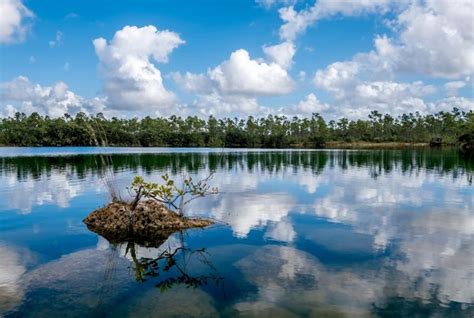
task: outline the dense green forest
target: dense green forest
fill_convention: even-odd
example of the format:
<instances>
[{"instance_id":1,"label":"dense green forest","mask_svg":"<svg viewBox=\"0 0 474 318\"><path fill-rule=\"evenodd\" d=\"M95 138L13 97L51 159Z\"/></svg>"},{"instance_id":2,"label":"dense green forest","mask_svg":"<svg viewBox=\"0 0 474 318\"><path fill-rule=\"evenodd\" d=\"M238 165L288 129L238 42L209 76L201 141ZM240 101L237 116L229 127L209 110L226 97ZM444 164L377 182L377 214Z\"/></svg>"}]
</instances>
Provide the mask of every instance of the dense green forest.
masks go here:
<instances>
[{"instance_id":1,"label":"dense green forest","mask_svg":"<svg viewBox=\"0 0 474 318\"><path fill-rule=\"evenodd\" d=\"M170 117L121 119L115 118L107 119L100 113L95 116L88 116L82 112L72 117L67 114L60 118L52 118L34 113L29 116L17 112L13 117L3 118L0 122L0 144L10 146L83 146L94 145L127 146L236 147L259 147L272 148L295 147L321 147L328 142L407 142L412 143L437 141L446 144L456 144L461 136L472 136L474 131L474 111L465 112L455 108L450 112L442 112L426 115L411 113L395 117L372 110L367 119L351 120L344 118L328 121L318 114L314 114L309 118L288 117L270 115L264 118L255 118L250 116L246 119L230 118L218 119L212 116L206 120L195 117L182 118L175 116Z\"/></svg>"}]
</instances>

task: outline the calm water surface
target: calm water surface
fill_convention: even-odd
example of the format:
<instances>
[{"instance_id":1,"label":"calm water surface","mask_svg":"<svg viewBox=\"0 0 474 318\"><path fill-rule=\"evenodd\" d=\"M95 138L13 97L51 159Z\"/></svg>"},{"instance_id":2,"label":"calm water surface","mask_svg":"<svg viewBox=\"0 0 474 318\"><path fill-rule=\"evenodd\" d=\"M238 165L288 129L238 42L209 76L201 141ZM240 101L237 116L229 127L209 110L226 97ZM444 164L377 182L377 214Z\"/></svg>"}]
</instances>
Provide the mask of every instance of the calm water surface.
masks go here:
<instances>
[{"instance_id":1,"label":"calm water surface","mask_svg":"<svg viewBox=\"0 0 474 318\"><path fill-rule=\"evenodd\" d=\"M187 317L266 317L472 317L474 313L474 189L472 182L474 163L454 150L292 151L223 150L218 149L88 148L2 148L0 152L0 316L25 317ZM111 180L125 198L126 188L136 174L157 182L165 171L178 180L186 173L198 178L206 176L212 171L216 171L212 182L222 194L194 201L187 214L211 217L222 222L205 230L192 230L172 235L160 246L141 246L133 243L114 245L87 229L82 222L89 212L108 203L109 197L104 179ZM104 168L100 154L109 153L114 165Z\"/></svg>"}]
</instances>

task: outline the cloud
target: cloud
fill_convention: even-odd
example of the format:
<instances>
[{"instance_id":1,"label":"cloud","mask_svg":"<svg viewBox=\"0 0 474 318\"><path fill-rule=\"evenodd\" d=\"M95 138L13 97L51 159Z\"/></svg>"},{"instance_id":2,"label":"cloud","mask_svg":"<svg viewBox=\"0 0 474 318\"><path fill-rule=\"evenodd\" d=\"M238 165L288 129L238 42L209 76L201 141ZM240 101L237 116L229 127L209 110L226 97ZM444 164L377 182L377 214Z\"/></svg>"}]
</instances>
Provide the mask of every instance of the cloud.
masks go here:
<instances>
[{"instance_id":1,"label":"cloud","mask_svg":"<svg viewBox=\"0 0 474 318\"><path fill-rule=\"evenodd\" d=\"M455 3L446 0L408 1L373 0L347 1L322 0L309 7L298 11L292 5L279 10L280 16L284 23L280 29L280 38L285 41L293 41L310 26L318 21L335 15L354 16L365 14L385 14L392 11L396 16L387 23L393 32L393 36L377 35L374 39L374 49L369 52L356 54L351 60L332 63L322 70L317 70L313 81L316 87L331 93L340 115L349 112L350 116L356 117L365 115L369 110L378 108L384 111L396 113L407 111L418 111L422 112L444 110L448 107L447 101L454 101L459 104L466 110L472 109L470 99L444 99L428 102L423 98L434 93L434 87L417 81L410 83L393 80L398 76L403 74L453 79L471 75L474 71L474 36L472 32L472 13L474 9L472 1L462 0ZM454 96L463 84L458 80L445 85L448 96Z\"/></svg>"},{"instance_id":2,"label":"cloud","mask_svg":"<svg viewBox=\"0 0 474 318\"><path fill-rule=\"evenodd\" d=\"M294 112L313 109L329 111L333 116L355 118L367 115L373 108L394 114L417 111L426 113L432 111L449 110L455 106L465 110L472 110L472 100L465 98L453 98L465 84L459 80L446 83L445 87L448 97L430 101L425 100L436 93L435 85L426 85L420 81L409 82L396 80L399 75L410 75L454 79L469 76L474 72L474 36L472 32L472 14L474 6L470 0L461 0L454 4L447 0L408 1L378 0L371 1L361 0L348 1L340 0L320 0L309 6L298 11L293 4L279 9L279 14L284 23L278 32L283 43L277 46L263 48L268 58L287 68L292 64L292 54L284 55L283 45L294 48L293 42L312 25L321 20L336 16L358 16L366 14L384 15L391 12L391 16L386 19L386 25L392 30L391 35L376 35L374 39L374 47L373 51L357 53L351 60L334 62L323 69L317 70L313 79L316 88L326 90L334 100L330 103L338 107L330 107L324 103L318 104L314 94L310 98L286 109ZM261 4L267 8L271 7L276 1L269 1Z\"/></svg>"},{"instance_id":3,"label":"cloud","mask_svg":"<svg viewBox=\"0 0 474 318\"><path fill-rule=\"evenodd\" d=\"M338 116L359 118L367 115L371 110L375 109L396 115L405 112L413 112L418 111L422 113L445 111L450 111L454 106L466 111L474 109L472 100L468 98L450 98L457 94L457 90L466 84L462 81L447 82L444 87L449 97L427 102L426 98L434 95L438 89L433 85L426 85L422 81L406 82L400 82L393 80L387 80L387 77L393 77L393 68L382 59L378 53L372 53L356 55L352 60L332 63L324 69L317 70L313 79L314 87L328 91L333 99L333 104L338 106L332 108ZM388 39L378 39L383 42Z\"/></svg>"},{"instance_id":4,"label":"cloud","mask_svg":"<svg viewBox=\"0 0 474 318\"><path fill-rule=\"evenodd\" d=\"M430 101L425 100L437 92L435 85L426 85L421 81L403 82L387 79L394 76L393 67L384 60L380 60L380 54L391 54L388 49L380 49L388 39L385 37L376 39L377 52L364 53L356 55L352 60L332 63L325 68L316 71L313 82L316 88L328 91L333 99L332 103L338 107L330 107L336 116L343 116L351 118L358 118L366 116L370 111L375 109L397 115L406 112L417 112L425 113L443 111L450 111L454 106L466 111L474 109L472 100L467 98L453 98L459 88L463 87L464 81L447 82L444 87L450 97Z\"/></svg>"},{"instance_id":5,"label":"cloud","mask_svg":"<svg viewBox=\"0 0 474 318\"><path fill-rule=\"evenodd\" d=\"M209 77L217 86L220 92L228 94L236 94L252 96L259 95L281 95L290 93L294 89L294 84L286 70L276 63L268 63L261 61L250 59L249 53L245 49L240 49L235 51L231 54L230 58L208 72Z\"/></svg>"},{"instance_id":6,"label":"cloud","mask_svg":"<svg viewBox=\"0 0 474 318\"><path fill-rule=\"evenodd\" d=\"M284 69L290 68L293 62L293 58L296 51L296 48L294 44L290 42L283 42L277 45L271 46L264 46L263 49L264 53L266 54L269 60L279 65Z\"/></svg>"},{"instance_id":7,"label":"cloud","mask_svg":"<svg viewBox=\"0 0 474 318\"><path fill-rule=\"evenodd\" d=\"M69 90L67 85L61 81L57 82L51 86L44 86L32 83L26 76L19 76L11 81L0 84L0 100L6 102L11 102L17 104L17 108L10 104L7 104L4 109L4 113L12 114L18 110L27 114L35 112L53 117L59 117L64 115L65 113L74 114L78 112L85 112L85 113L102 111L104 107L104 100L100 98L86 99Z\"/></svg>"},{"instance_id":8,"label":"cloud","mask_svg":"<svg viewBox=\"0 0 474 318\"><path fill-rule=\"evenodd\" d=\"M433 93L437 90L433 86L425 85L420 81L416 81L411 83L403 83L388 81L375 81L373 82L365 82L357 84L355 87L354 97L370 104L381 104L386 105L390 103L390 101L399 101L404 99L407 97L422 97Z\"/></svg>"},{"instance_id":9,"label":"cloud","mask_svg":"<svg viewBox=\"0 0 474 318\"><path fill-rule=\"evenodd\" d=\"M448 96L455 96L458 94L458 90L464 87L467 84L463 81L452 81L444 84L444 87Z\"/></svg>"},{"instance_id":10,"label":"cloud","mask_svg":"<svg viewBox=\"0 0 474 318\"><path fill-rule=\"evenodd\" d=\"M176 83L183 89L186 91L191 92L208 93L212 93L212 89L214 84L210 78L204 74L196 74L188 72L182 73L176 72L171 74L171 76Z\"/></svg>"},{"instance_id":11,"label":"cloud","mask_svg":"<svg viewBox=\"0 0 474 318\"><path fill-rule=\"evenodd\" d=\"M454 2L446 0L432 0L421 3L416 2L400 13L392 23L392 27L398 32L398 36L392 38L382 37L376 44L376 58L390 65L393 71L419 74L443 78L458 78L465 75L471 75L474 71L474 41L472 15L474 8L473 2L469 0L462 0Z\"/></svg>"},{"instance_id":12,"label":"cloud","mask_svg":"<svg viewBox=\"0 0 474 318\"><path fill-rule=\"evenodd\" d=\"M268 109L258 104L257 97L262 96L275 96L288 94L294 89L295 83L286 70L290 65L295 50L293 45L289 43L283 43L279 45L264 48L265 53L273 60L269 62L262 59L251 59L248 52L243 49L235 50L229 58L214 68L208 70L207 74L179 73L173 73L172 77L178 86L186 91L196 93L198 97L193 106L203 114L222 114L237 113L243 115L251 114L255 115L263 113Z\"/></svg>"},{"instance_id":13,"label":"cloud","mask_svg":"<svg viewBox=\"0 0 474 318\"><path fill-rule=\"evenodd\" d=\"M236 95L223 95L216 92L212 92L214 93L199 95L198 99L193 103L193 107L198 110L201 114L207 115L226 114L240 114L244 116L250 114L259 114L265 111L264 107L260 106L256 98Z\"/></svg>"},{"instance_id":14,"label":"cloud","mask_svg":"<svg viewBox=\"0 0 474 318\"><path fill-rule=\"evenodd\" d=\"M307 28L313 24L318 20L333 15L339 14L351 16L358 15L365 13L386 12L390 6L395 1L391 0L374 0L370 1L364 0L353 0L349 1L337 0L321 0L315 1L314 5L299 11L296 11L293 5L279 9L280 17L284 22L279 31L280 38L286 41L294 41L296 37L305 32Z\"/></svg>"},{"instance_id":15,"label":"cloud","mask_svg":"<svg viewBox=\"0 0 474 318\"><path fill-rule=\"evenodd\" d=\"M288 5L293 3L297 1L298 0L256 0L255 2L263 7L267 9L269 9L273 6L279 4Z\"/></svg>"},{"instance_id":16,"label":"cloud","mask_svg":"<svg viewBox=\"0 0 474 318\"><path fill-rule=\"evenodd\" d=\"M371 110L376 109L394 114L399 114L412 111L429 112L434 104L429 105L424 101L424 97L432 95L436 92L436 88L431 85L425 85L422 81L406 82L399 82L388 80L375 80L371 78L374 74L364 69L365 65L358 62L355 58L353 61L336 62L329 65L324 69L317 71L314 77L313 82L316 88L322 89L330 93L334 99L333 103L339 106L331 108L336 112L343 116L356 118L367 115Z\"/></svg>"},{"instance_id":17,"label":"cloud","mask_svg":"<svg viewBox=\"0 0 474 318\"><path fill-rule=\"evenodd\" d=\"M382 112L386 112L395 115L412 112L431 113L442 111L451 111L454 106L465 111L474 110L474 102L470 99L462 97L451 97L443 98L432 101L426 101L425 97L432 95L436 92L436 88L431 85L426 85L419 81L408 83L388 81L377 81L371 82L360 82L351 89L344 98L340 100L342 108L338 109L339 114L347 117L358 118L365 116L372 110L376 109Z\"/></svg>"},{"instance_id":18,"label":"cloud","mask_svg":"<svg viewBox=\"0 0 474 318\"><path fill-rule=\"evenodd\" d=\"M222 95L234 95L250 97L283 95L291 92L294 87L294 82L284 68L277 63L251 59L248 52L242 48L233 52L229 59L212 69L208 70L207 74L195 74L187 72L183 74L179 73L173 73L172 76L176 83L183 89L188 91L202 94L215 93ZM267 47L263 49L275 59L278 59L280 63L288 65L288 57L294 53L291 53L292 47L280 46Z\"/></svg>"},{"instance_id":19,"label":"cloud","mask_svg":"<svg viewBox=\"0 0 474 318\"><path fill-rule=\"evenodd\" d=\"M315 75L313 81L316 87L323 89L330 92L334 94L336 98L340 99L344 97L347 89L351 87L354 83L356 79L356 76L359 72L359 64L355 62L350 61L348 62L336 62L329 65L323 70L318 70Z\"/></svg>"},{"instance_id":20,"label":"cloud","mask_svg":"<svg viewBox=\"0 0 474 318\"><path fill-rule=\"evenodd\" d=\"M304 71L300 71L298 74L298 79L302 82L304 82L306 79L306 72Z\"/></svg>"},{"instance_id":21,"label":"cloud","mask_svg":"<svg viewBox=\"0 0 474 318\"><path fill-rule=\"evenodd\" d=\"M314 6L308 9L303 10L299 12L296 11L293 6L290 6L279 9L279 14L284 23L280 28L279 33L281 39L285 41L294 41L298 35L302 34L308 27L310 25L316 21L317 17Z\"/></svg>"},{"instance_id":22,"label":"cloud","mask_svg":"<svg viewBox=\"0 0 474 318\"><path fill-rule=\"evenodd\" d=\"M63 41L63 34L62 32L58 30L56 33L54 40L50 40L48 43L51 48L57 47L61 45L62 45Z\"/></svg>"},{"instance_id":23,"label":"cloud","mask_svg":"<svg viewBox=\"0 0 474 318\"><path fill-rule=\"evenodd\" d=\"M236 94L227 94L220 91L217 83L211 79L205 74L196 74L188 72L182 73L176 72L171 74L171 77L180 88L188 92L197 93L197 98L189 104L188 110L192 110L206 116L213 115L227 114L242 115L263 113L264 107L260 106L256 98L252 96L248 96Z\"/></svg>"},{"instance_id":24,"label":"cloud","mask_svg":"<svg viewBox=\"0 0 474 318\"><path fill-rule=\"evenodd\" d=\"M437 100L427 104L431 112L446 111L450 111L454 107L464 111L474 111L474 100L468 98L462 97L451 96Z\"/></svg>"},{"instance_id":25,"label":"cloud","mask_svg":"<svg viewBox=\"0 0 474 318\"><path fill-rule=\"evenodd\" d=\"M185 43L176 32L165 30L158 31L156 27L151 25L145 27L127 26L116 32L112 40L108 42L103 38L98 38L93 41L96 53L100 62L100 69L105 82L103 90L108 99L107 105L111 108L119 110L136 110L155 111L159 113L174 113L173 104L176 100L176 96L164 87L161 72L152 62L167 63L173 50Z\"/></svg>"},{"instance_id":26,"label":"cloud","mask_svg":"<svg viewBox=\"0 0 474 318\"><path fill-rule=\"evenodd\" d=\"M4 118L13 117L17 110L13 105L9 104L7 104L0 113L0 118Z\"/></svg>"},{"instance_id":27,"label":"cloud","mask_svg":"<svg viewBox=\"0 0 474 318\"><path fill-rule=\"evenodd\" d=\"M79 17L79 15L73 12L69 13L64 17L65 20L74 19Z\"/></svg>"},{"instance_id":28,"label":"cloud","mask_svg":"<svg viewBox=\"0 0 474 318\"><path fill-rule=\"evenodd\" d=\"M379 13L379 14L387 12L392 5L397 4L402 4L407 1L401 0L369 0L353 0L349 1L345 0L318 0L315 5L317 9L319 16L326 17L334 15L339 14L347 16L355 16L368 13Z\"/></svg>"},{"instance_id":29,"label":"cloud","mask_svg":"<svg viewBox=\"0 0 474 318\"><path fill-rule=\"evenodd\" d=\"M472 32L472 14L474 7L472 1L466 0L457 1L454 5L451 1L443 0L415 2L402 8L400 12L389 24L395 34L392 38L385 35L377 35L374 40L374 50L370 52L357 54L351 61L341 63L357 63L359 67L375 74L411 74L442 78L458 78L472 74L474 70L474 36Z\"/></svg>"},{"instance_id":30,"label":"cloud","mask_svg":"<svg viewBox=\"0 0 474 318\"><path fill-rule=\"evenodd\" d=\"M314 93L309 93L304 100L302 100L297 104L288 109L282 107L279 111L282 113L288 112L289 109L293 115L298 114L298 115L307 116L313 113L320 113L329 110L330 108L329 104L323 103L318 99Z\"/></svg>"},{"instance_id":31,"label":"cloud","mask_svg":"<svg viewBox=\"0 0 474 318\"><path fill-rule=\"evenodd\" d=\"M25 36L29 29L28 23L34 16L33 12L31 11L23 4L21 0L0 0L0 12L2 13L2 17L0 20L0 43L10 43L19 41L23 41Z\"/></svg>"}]
</instances>

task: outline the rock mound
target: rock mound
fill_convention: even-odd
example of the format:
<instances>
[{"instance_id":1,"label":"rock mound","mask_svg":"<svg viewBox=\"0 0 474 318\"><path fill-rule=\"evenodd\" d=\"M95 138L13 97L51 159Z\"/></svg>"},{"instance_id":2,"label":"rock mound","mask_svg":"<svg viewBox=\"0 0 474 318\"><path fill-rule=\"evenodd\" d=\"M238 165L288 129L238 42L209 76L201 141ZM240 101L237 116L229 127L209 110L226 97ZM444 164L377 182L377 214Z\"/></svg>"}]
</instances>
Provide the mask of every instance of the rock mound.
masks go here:
<instances>
[{"instance_id":1,"label":"rock mound","mask_svg":"<svg viewBox=\"0 0 474 318\"><path fill-rule=\"evenodd\" d=\"M90 230L101 235L112 243L119 243L127 241L133 241L140 244L148 246L159 246L173 233L177 231L197 227L202 228L214 223L213 221L204 219L196 219L180 216L163 205L153 200L148 200L139 203L133 212L130 204L126 202L113 202L104 207L91 212L83 221Z\"/></svg>"}]
</instances>

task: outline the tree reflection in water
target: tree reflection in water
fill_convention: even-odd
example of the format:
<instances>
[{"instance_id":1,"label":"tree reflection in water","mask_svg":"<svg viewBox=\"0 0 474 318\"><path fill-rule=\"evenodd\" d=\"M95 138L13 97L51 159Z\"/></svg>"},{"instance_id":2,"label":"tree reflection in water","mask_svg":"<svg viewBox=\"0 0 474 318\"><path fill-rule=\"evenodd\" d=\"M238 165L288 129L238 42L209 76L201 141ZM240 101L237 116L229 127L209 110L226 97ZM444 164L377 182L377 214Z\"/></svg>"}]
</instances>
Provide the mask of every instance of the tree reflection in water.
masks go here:
<instances>
[{"instance_id":1,"label":"tree reflection in water","mask_svg":"<svg viewBox=\"0 0 474 318\"><path fill-rule=\"evenodd\" d=\"M177 285L183 285L189 288L195 288L212 283L219 285L223 283L223 277L219 275L217 270L210 261L208 257L209 255L205 248L195 249L185 247L183 233L180 231L180 243L178 247L169 247L161 251L156 258L144 257L137 257L137 244L134 242L127 242L125 256L129 254L133 263L133 269L135 273L135 278L137 282L143 282L149 279L159 277L162 279L155 284L162 292L166 291ZM195 274L194 271L202 263L207 270L205 274Z\"/></svg>"}]
</instances>

